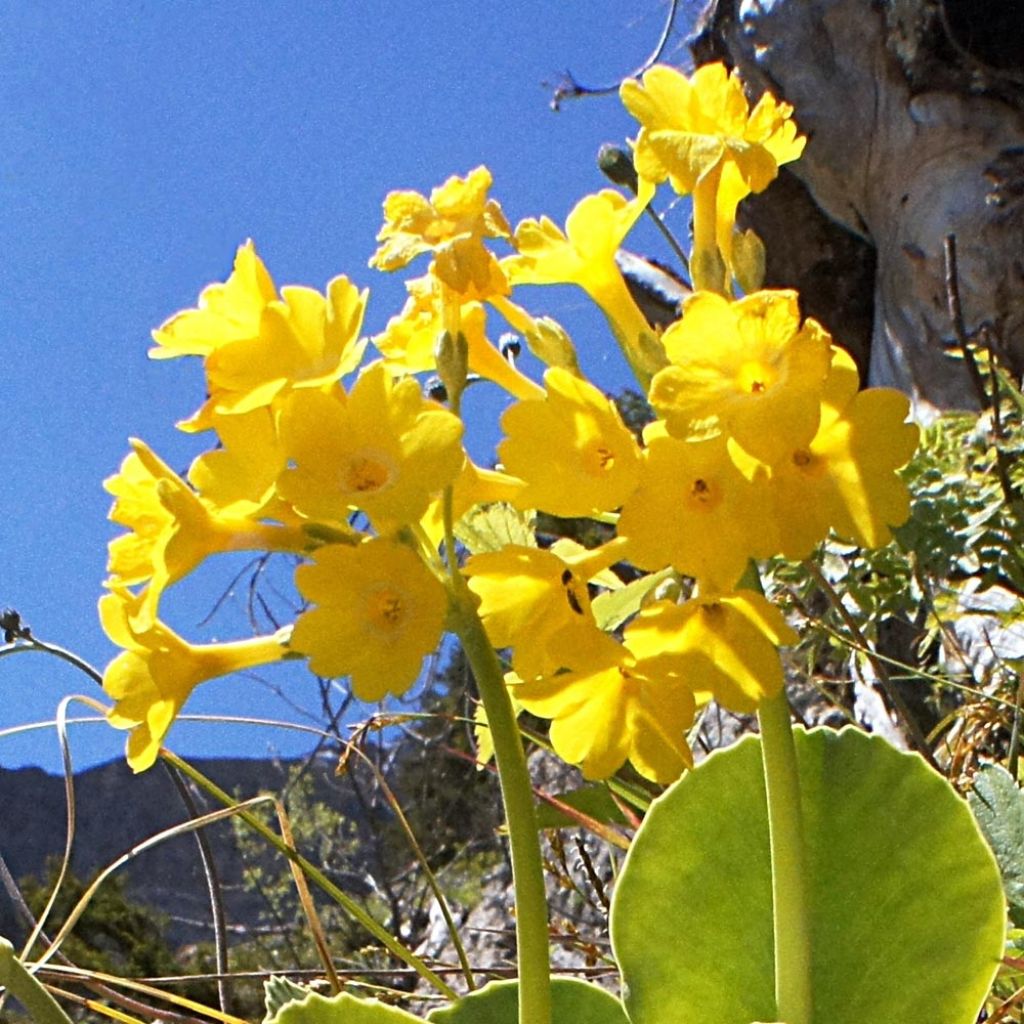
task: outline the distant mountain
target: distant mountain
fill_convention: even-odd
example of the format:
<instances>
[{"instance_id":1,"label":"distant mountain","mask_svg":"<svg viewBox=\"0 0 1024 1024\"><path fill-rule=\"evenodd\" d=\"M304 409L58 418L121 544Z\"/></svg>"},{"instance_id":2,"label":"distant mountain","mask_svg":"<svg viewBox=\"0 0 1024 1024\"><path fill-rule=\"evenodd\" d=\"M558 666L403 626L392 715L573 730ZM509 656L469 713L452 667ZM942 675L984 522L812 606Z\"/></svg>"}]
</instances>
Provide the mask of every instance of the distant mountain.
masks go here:
<instances>
[{"instance_id":1,"label":"distant mountain","mask_svg":"<svg viewBox=\"0 0 1024 1024\"><path fill-rule=\"evenodd\" d=\"M159 765L140 775L134 776L122 759L78 773L75 777L76 821L71 869L86 881L139 842L190 817L167 772ZM0 770L0 853L15 880L30 874L42 877L47 858L63 854L67 816L64 779L35 768ZM168 939L175 944L210 939L210 904L194 832L158 843L118 870L127 880L127 893L134 899L160 909L171 917ZM281 792L293 763L239 758L193 760L194 766L228 792L246 798L262 791ZM243 865L228 821L205 827L223 883L228 924L252 924L259 910L259 898L240 889ZM24 924L8 892L0 887L0 933L14 939L24 933ZM332 780L333 762L316 766L318 797L351 814L355 809L341 806L345 798ZM215 809L203 796L192 794L202 811Z\"/></svg>"}]
</instances>

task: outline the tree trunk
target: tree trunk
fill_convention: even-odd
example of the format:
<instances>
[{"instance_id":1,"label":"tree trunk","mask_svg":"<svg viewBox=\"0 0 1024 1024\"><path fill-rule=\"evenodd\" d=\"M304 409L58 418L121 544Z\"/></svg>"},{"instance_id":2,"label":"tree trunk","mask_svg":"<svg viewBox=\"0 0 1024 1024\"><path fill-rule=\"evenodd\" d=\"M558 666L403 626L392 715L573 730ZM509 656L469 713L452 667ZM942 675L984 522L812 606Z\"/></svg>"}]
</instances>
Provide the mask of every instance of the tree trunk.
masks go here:
<instances>
[{"instance_id":1,"label":"tree trunk","mask_svg":"<svg viewBox=\"0 0 1024 1024\"><path fill-rule=\"evenodd\" d=\"M1024 10L1019 0L883 0L711 0L692 48L699 64L719 59L740 70L754 97L766 89L794 105L796 121L809 140L803 157L748 206L747 219L768 246L768 285L800 288L805 313L819 318L857 358L870 384L896 386L912 396L919 411L976 405L975 393L957 350L948 304L945 239L954 235L959 265L958 288L968 334L984 327L1013 373L1024 372Z\"/></svg>"}]
</instances>

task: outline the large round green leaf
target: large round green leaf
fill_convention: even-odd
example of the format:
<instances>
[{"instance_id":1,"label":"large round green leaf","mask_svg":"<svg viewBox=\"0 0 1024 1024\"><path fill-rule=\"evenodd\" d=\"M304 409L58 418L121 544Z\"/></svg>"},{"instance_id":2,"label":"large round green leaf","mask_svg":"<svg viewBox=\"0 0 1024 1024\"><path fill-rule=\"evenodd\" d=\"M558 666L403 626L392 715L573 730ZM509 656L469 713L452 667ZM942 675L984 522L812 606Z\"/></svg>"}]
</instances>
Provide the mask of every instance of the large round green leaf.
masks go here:
<instances>
[{"instance_id":1,"label":"large round green leaf","mask_svg":"<svg viewBox=\"0 0 1024 1024\"><path fill-rule=\"evenodd\" d=\"M576 979L558 978L552 980L552 1024L630 1024L620 1001L606 991L591 984ZM434 1024L518 1024L518 981L499 981L493 982L463 998L453 1005L433 1011L427 1019Z\"/></svg>"},{"instance_id":2,"label":"large round green leaf","mask_svg":"<svg viewBox=\"0 0 1024 1024\"><path fill-rule=\"evenodd\" d=\"M1004 948L1005 910L997 867L964 801L919 757L898 752L882 740L850 729L796 734L807 846L807 883L811 921L814 1024L974 1024ZM717 752L655 801L633 843L617 887L612 910L612 939L626 989L626 1004L632 1024L740 1024L776 1020L769 840L759 738L750 736L726 751Z\"/></svg>"},{"instance_id":3,"label":"large round green leaf","mask_svg":"<svg viewBox=\"0 0 1024 1024\"><path fill-rule=\"evenodd\" d=\"M274 1016L266 1020L264 1024L422 1024L421 1020L402 1010L382 1003L374 999L366 1000L357 998L345 993L330 998L313 993L301 1000L289 1002Z\"/></svg>"}]
</instances>

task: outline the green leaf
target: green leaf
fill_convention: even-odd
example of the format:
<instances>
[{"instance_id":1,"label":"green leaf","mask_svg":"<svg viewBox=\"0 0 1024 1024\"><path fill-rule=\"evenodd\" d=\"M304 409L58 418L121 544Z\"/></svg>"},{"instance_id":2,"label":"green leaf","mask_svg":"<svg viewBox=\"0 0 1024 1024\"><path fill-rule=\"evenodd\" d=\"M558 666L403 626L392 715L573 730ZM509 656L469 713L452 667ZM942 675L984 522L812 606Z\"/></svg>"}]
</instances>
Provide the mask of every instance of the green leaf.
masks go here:
<instances>
[{"instance_id":1,"label":"green leaf","mask_svg":"<svg viewBox=\"0 0 1024 1024\"><path fill-rule=\"evenodd\" d=\"M1004 948L1005 910L996 864L965 802L916 755L900 753L880 739L854 730L796 732L806 838L812 954L813 1024L973 1024L995 974ZM611 924L613 946L622 972L627 1007L632 1024L737 1024L776 1020L770 858L759 738L751 737L713 755L656 799L636 836L616 888Z\"/></svg>"},{"instance_id":2,"label":"green leaf","mask_svg":"<svg viewBox=\"0 0 1024 1024\"><path fill-rule=\"evenodd\" d=\"M329 998L313 993L302 1000L287 1003L267 1024L422 1024L422 1020L400 1009L386 1005L374 999L364 1000L343 993Z\"/></svg>"},{"instance_id":3,"label":"green leaf","mask_svg":"<svg viewBox=\"0 0 1024 1024\"><path fill-rule=\"evenodd\" d=\"M598 626L603 630L613 630L629 617L639 610L645 598L662 582L673 574L673 570L669 568L639 578L617 590L600 594L592 603L592 610Z\"/></svg>"},{"instance_id":4,"label":"green leaf","mask_svg":"<svg viewBox=\"0 0 1024 1024\"><path fill-rule=\"evenodd\" d=\"M607 786L603 784L586 785L573 791L554 795L558 801L604 824L613 824L622 826L627 823L625 817L613 798ZM579 822L561 809L545 802L539 802L536 808L537 825L540 829L578 827Z\"/></svg>"},{"instance_id":5,"label":"green leaf","mask_svg":"<svg viewBox=\"0 0 1024 1024\"><path fill-rule=\"evenodd\" d=\"M264 998L266 1011L263 1024L268 1024L284 1006L291 1002L301 1000L310 994L310 989L295 983L286 977L272 976L269 980L264 983Z\"/></svg>"},{"instance_id":6,"label":"green leaf","mask_svg":"<svg viewBox=\"0 0 1024 1024\"><path fill-rule=\"evenodd\" d=\"M521 512L504 502L497 502L487 505L477 506L456 523L454 528L456 536L472 554L498 551L509 545L537 546L534 534L534 516Z\"/></svg>"},{"instance_id":7,"label":"green leaf","mask_svg":"<svg viewBox=\"0 0 1024 1024\"><path fill-rule=\"evenodd\" d=\"M621 1002L606 991L594 985L575 979L557 978L552 980L552 1024L630 1024ZM433 1011L427 1019L434 1024L518 1024L518 981L497 981L489 984L449 1006Z\"/></svg>"},{"instance_id":8,"label":"green leaf","mask_svg":"<svg viewBox=\"0 0 1024 1024\"><path fill-rule=\"evenodd\" d=\"M1003 766L991 765L979 772L968 800L982 831L992 848L999 867L1013 925L1024 928L1024 795L1010 773Z\"/></svg>"}]
</instances>

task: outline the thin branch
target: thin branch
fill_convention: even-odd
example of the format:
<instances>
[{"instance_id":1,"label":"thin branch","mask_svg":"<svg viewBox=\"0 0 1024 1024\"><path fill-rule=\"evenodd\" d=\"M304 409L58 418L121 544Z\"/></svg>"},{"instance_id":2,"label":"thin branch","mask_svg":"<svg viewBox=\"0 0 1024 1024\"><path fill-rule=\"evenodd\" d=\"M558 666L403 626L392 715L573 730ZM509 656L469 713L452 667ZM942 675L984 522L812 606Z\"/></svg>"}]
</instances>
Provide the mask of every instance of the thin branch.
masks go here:
<instances>
[{"instance_id":1,"label":"thin branch","mask_svg":"<svg viewBox=\"0 0 1024 1024\"><path fill-rule=\"evenodd\" d=\"M955 234L946 236L944 243L945 267L945 281L948 311L957 343L963 355L966 368L980 406L983 410L990 407L991 399L987 392L971 346L971 340L967 332L963 316L959 287L958 266Z\"/></svg>"},{"instance_id":2,"label":"thin branch","mask_svg":"<svg viewBox=\"0 0 1024 1024\"><path fill-rule=\"evenodd\" d=\"M228 956L226 938L226 923L221 882L212 850L204 830L198 829L193 832L196 841L209 895L214 936L215 963L218 974L226 974L228 970ZM162 761L164 769L174 786L190 818L199 819L201 813L180 772L166 761ZM229 993L225 984L218 979L217 986L219 1007L224 1014L229 1013Z\"/></svg>"},{"instance_id":3,"label":"thin branch","mask_svg":"<svg viewBox=\"0 0 1024 1024\"><path fill-rule=\"evenodd\" d=\"M946 236L944 244L945 262L945 281L949 313L957 343L962 353L967 370L982 410L991 410L993 418L993 432L995 439L996 473L1005 499L1013 515L1021 522L1020 496L1011 479L1007 455L1000 442L1004 435L1000 416L997 378L993 356L993 348L990 330L984 325L980 332L988 339L989 363L993 385L993 394L988 393L976 361L973 350L974 336L968 333L964 322L960 295L955 234Z\"/></svg>"},{"instance_id":4,"label":"thin branch","mask_svg":"<svg viewBox=\"0 0 1024 1024\"><path fill-rule=\"evenodd\" d=\"M605 95L617 92L620 86L620 80L610 85L593 87L581 85L567 69L562 80L554 90L550 106L554 112L560 111L562 103L567 100L588 96ZM671 37L673 26L678 12L679 0L670 0L669 9L661 36L654 50L642 64L624 78L638 78L661 59Z\"/></svg>"}]
</instances>

